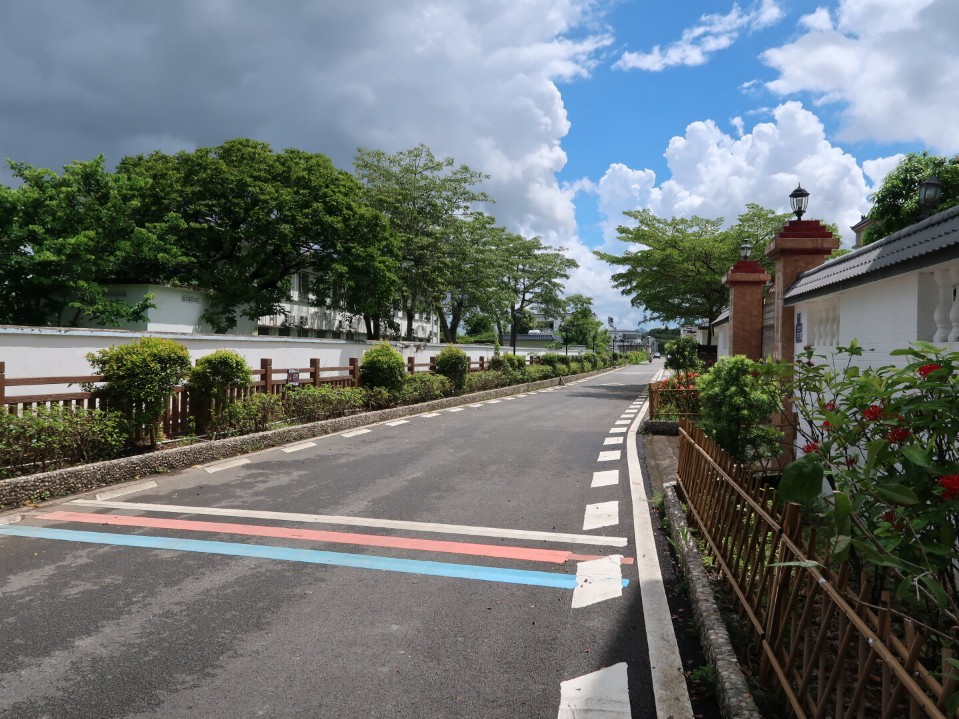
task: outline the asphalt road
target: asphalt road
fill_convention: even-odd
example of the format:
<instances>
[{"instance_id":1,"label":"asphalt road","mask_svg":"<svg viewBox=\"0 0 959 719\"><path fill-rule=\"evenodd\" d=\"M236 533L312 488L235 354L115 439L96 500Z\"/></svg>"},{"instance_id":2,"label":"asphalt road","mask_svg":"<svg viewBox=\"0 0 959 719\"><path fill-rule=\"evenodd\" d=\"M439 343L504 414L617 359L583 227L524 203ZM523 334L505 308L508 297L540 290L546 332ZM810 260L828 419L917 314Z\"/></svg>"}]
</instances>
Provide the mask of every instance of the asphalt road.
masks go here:
<instances>
[{"instance_id":1,"label":"asphalt road","mask_svg":"<svg viewBox=\"0 0 959 719\"><path fill-rule=\"evenodd\" d=\"M622 369L550 391L367 427L368 431L327 436L301 446L279 448L158 478L158 486L97 502L93 493L45 504L0 529L0 716L6 718L211 717L465 717L484 719L527 717L656 717L641 596L625 443L638 395L660 364Z\"/></svg>"}]
</instances>

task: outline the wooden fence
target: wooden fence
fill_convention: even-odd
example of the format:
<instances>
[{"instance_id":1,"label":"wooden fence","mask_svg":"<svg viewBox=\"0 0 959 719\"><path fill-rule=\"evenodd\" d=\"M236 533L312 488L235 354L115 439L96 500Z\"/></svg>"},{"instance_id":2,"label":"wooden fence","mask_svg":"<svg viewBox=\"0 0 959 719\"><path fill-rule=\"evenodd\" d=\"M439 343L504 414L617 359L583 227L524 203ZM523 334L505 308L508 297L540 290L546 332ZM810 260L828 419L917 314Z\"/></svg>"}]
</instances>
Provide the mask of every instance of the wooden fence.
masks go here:
<instances>
[{"instance_id":1,"label":"wooden fence","mask_svg":"<svg viewBox=\"0 0 959 719\"><path fill-rule=\"evenodd\" d=\"M692 521L701 533L709 552L738 600L739 613L751 632L751 644L758 648L759 682L782 693L792 715L800 718L842 717L846 719L872 717L947 717L946 702L959 688L949 661L956 647L944 647L925 638L913 621L891 610L888 591L874 597L868 576L853 577L848 562L833 571L817 562L816 530L803 526L798 505L783 503L751 468L737 464L687 419L680 420L679 480Z\"/></svg>"},{"instance_id":2,"label":"wooden fence","mask_svg":"<svg viewBox=\"0 0 959 719\"><path fill-rule=\"evenodd\" d=\"M672 389L668 387L673 380L668 379L657 382L653 382L648 385L649 393L649 418L655 420L674 420L684 417L699 417L698 390Z\"/></svg>"},{"instance_id":3,"label":"wooden fence","mask_svg":"<svg viewBox=\"0 0 959 719\"><path fill-rule=\"evenodd\" d=\"M99 375L31 377L6 377L6 362L0 361L0 407L12 414L21 414L42 407L58 406L81 409L98 409L104 407L102 398L96 392L80 391L59 391L9 396L7 389L13 387L39 387L55 385L67 385L98 384L103 380ZM351 357L346 366L321 366L319 358L311 359L308 367L286 368L273 367L272 359L263 358L258 368L252 370L253 382L249 389L232 391L230 398L236 400L257 392L281 394L290 388L306 385L340 387L360 387L360 361ZM175 438L189 433L192 419L209 408L198 406L184 385L174 388L161 422L164 434L169 438ZM421 371L435 372L435 356L425 363L416 363L412 357L407 360L407 371L411 374ZM485 357L470 361L470 372L480 371L486 368Z\"/></svg>"}]
</instances>

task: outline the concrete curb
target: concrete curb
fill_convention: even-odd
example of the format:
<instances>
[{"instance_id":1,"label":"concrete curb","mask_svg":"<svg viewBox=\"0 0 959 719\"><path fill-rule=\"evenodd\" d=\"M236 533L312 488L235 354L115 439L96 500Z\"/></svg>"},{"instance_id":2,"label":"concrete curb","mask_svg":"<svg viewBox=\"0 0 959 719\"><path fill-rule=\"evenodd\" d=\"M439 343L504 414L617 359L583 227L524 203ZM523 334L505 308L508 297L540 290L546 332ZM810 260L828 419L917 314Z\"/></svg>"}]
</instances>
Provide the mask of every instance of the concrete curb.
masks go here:
<instances>
[{"instance_id":1,"label":"concrete curb","mask_svg":"<svg viewBox=\"0 0 959 719\"><path fill-rule=\"evenodd\" d=\"M572 376L556 378L442 399L420 404L402 406L219 440L108 461L70 467L38 474L0 480L0 511L87 491L151 475L167 473L226 458L414 415L560 385L572 380L600 375L619 368L608 368Z\"/></svg>"},{"instance_id":2,"label":"concrete curb","mask_svg":"<svg viewBox=\"0 0 959 719\"><path fill-rule=\"evenodd\" d=\"M727 719L762 719L750 692L719 609L698 548L692 536L677 494L675 481L664 484L665 506L676 553L689 587L689 596L695 615L704 651L715 667L717 684L716 691L722 714Z\"/></svg>"}]
</instances>

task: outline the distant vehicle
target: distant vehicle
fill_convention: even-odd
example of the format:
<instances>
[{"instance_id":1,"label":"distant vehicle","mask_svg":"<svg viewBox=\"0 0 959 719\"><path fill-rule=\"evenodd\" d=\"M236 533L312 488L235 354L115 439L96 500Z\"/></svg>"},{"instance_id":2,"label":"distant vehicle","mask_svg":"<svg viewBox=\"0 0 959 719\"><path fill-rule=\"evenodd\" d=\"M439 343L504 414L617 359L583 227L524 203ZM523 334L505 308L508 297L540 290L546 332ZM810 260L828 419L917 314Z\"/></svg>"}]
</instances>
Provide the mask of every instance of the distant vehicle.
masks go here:
<instances>
[{"instance_id":1,"label":"distant vehicle","mask_svg":"<svg viewBox=\"0 0 959 719\"><path fill-rule=\"evenodd\" d=\"M659 352L655 352L654 354L654 358L656 359L660 359L661 357L661 353Z\"/></svg>"}]
</instances>

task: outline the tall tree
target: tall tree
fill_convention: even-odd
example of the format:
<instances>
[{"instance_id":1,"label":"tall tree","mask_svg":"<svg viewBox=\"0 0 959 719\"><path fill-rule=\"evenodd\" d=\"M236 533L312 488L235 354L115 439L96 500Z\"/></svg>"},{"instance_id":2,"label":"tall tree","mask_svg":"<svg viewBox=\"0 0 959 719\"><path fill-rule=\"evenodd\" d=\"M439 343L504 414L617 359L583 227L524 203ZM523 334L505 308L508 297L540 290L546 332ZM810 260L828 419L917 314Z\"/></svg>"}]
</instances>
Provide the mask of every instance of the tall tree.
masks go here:
<instances>
[{"instance_id":1,"label":"tall tree","mask_svg":"<svg viewBox=\"0 0 959 719\"><path fill-rule=\"evenodd\" d=\"M599 332L603 327L602 322L594 315L592 298L579 294L573 294L566 298L566 312L559 333L567 350L570 344L577 344L591 347L595 342Z\"/></svg>"},{"instance_id":2,"label":"tall tree","mask_svg":"<svg viewBox=\"0 0 959 719\"><path fill-rule=\"evenodd\" d=\"M365 187L367 201L389 218L391 229L399 242L399 260L397 270L402 304L406 319L405 337L412 340L415 312L435 308L444 297L450 270L451 255L447 246L460 229L454 223L473 212L476 204L490 201L489 197L475 186L487 177L463 165L457 166L451 157L437 158L427 146L421 144L411 149L392 154L360 147L354 160L356 174Z\"/></svg>"},{"instance_id":3,"label":"tall tree","mask_svg":"<svg viewBox=\"0 0 959 719\"><path fill-rule=\"evenodd\" d=\"M943 184L943 191L937 204L930 212L940 212L959 203L959 155L950 158L923 153L908 153L884 179L879 189L873 196L873 206L867 217L873 221L864 234L864 244L872 243L918 221L920 217L919 194L919 184L935 175Z\"/></svg>"}]
</instances>

